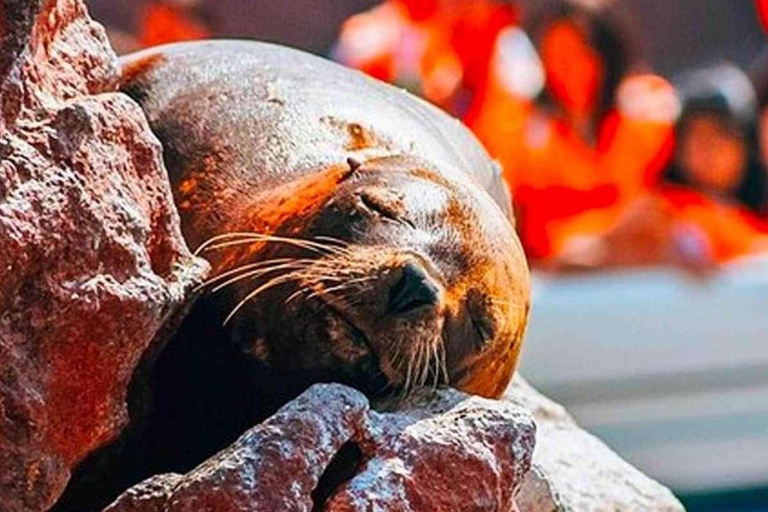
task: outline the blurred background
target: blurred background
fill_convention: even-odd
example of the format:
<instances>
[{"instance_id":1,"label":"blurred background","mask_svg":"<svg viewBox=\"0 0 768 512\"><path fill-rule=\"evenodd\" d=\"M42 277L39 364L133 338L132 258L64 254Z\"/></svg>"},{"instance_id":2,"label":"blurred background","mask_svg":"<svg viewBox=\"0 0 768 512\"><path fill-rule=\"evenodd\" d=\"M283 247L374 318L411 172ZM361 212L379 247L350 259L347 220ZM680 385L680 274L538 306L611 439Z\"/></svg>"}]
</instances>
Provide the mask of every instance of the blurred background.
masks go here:
<instances>
[{"instance_id":1,"label":"blurred background","mask_svg":"<svg viewBox=\"0 0 768 512\"><path fill-rule=\"evenodd\" d=\"M644 471L673 488L691 511L768 511L768 139L768 0L367 0L137 0L130 2L89 0L91 13L104 24L119 53L168 42L212 37L251 38L282 43L328 57L416 93L464 121L497 161L514 198L517 228L534 272L532 317L520 372L540 389L568 407L579 422Z\"/></svg>"}]
</instances>

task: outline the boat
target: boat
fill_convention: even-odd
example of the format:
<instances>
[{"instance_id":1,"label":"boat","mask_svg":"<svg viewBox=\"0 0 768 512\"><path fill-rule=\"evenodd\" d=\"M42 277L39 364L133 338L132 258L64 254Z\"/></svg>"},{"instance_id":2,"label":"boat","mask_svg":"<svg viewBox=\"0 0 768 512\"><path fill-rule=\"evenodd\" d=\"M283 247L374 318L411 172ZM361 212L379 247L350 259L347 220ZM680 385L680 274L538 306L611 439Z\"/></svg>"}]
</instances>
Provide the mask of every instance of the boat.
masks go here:
<instances>
[{"instance_id":1,"label":"boat","mask_svg":"<svg viewBox=\"0 0 768 512\"><path fill-rule=\"evenodd\" d=\"M533 272L533 305L520 371L536 387L564 405L579 422L638 468L683 494L768 487L768 256L737 261L706 277L694 276L674 268L654 268L561 275Z\"/></svg>"}]
</instances>

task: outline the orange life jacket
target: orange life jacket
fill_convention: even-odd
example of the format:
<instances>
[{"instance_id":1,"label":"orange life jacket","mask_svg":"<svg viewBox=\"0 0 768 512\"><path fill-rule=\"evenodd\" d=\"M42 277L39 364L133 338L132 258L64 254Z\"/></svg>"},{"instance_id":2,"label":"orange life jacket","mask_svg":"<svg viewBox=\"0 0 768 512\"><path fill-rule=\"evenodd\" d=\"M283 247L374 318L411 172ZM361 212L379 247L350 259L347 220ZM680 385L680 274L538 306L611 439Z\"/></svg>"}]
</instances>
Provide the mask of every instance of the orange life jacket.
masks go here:
<instances>
[{"instance_id":1,"label":"orange life jacket","mask_svg":"<svg viewBox=\"0 0 768 512\"><path fill-rule=\"evenodd\" d=\"M564 229L562 224L577 215L592 210L625 204L645 191L656 178L671 154L676 103L667 97L674 95L671 85L656 75L638 75L627 78L620 88L618 107L607 115L599 127L596 144L588 142L567 122L544 112L531 98L515 94L502 76L511 70L492 69L485 89L467 121L492 155L500 161L518 211L521 237L530 258L548 257L563 241L554 239L557 233L575 234L580 229L601 230L609 220L600 220L599 225L591 226L584 218L604 219L604 215L581 217L573 229ZM662 106L652 104L644 108L635 104L644 94L657 95ZM632 105L622 105L621 91L633 98Z\"/></svg>"},{"instance_id":2,"label":"orange life jacket","mask_svg":"<svg viewBox=\"0 0 768 512\"><path fill-rule=\"evenodd\" d=\"M674 208L675 216L678 222L692 224L704 233L714 260L721 263L740 257L760 252L768 251L768 226L766 222L744 208L734 205L721 204L697 192L683 187L669 186L661 189L658 193Z\"/></svg>"}]
</instances>

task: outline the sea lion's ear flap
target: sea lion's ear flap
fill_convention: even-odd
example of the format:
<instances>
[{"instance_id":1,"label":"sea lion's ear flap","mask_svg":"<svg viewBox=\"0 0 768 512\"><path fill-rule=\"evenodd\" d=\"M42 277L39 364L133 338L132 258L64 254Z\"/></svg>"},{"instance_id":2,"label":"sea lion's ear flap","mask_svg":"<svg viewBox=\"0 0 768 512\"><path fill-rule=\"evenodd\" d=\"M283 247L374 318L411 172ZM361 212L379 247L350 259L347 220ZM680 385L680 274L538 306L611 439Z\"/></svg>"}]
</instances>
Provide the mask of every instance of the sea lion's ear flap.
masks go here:
<instances>
[{"instance_id":1,"label":"sea lion's ear flap","mask_svg":"<svg viewBox=\"0 0 768 512\"><path fill-rule=\"evenodd\" d=\"M339 182L344 181L349 178L362 166L361 162L349 156L346 161L348 167L348 171L344 172Z\"/></svg>"},{"instance_id":2,"label":"sea lion's ear flap","mask_svg":"<svg viewBox=\"0 0 768 512\"><path fill-rule=\"evenodd\" d=\"M347 159L347 163L351 172L355 172L362 164L361 162L351 157Z\"/></svg>"}]
</instances>

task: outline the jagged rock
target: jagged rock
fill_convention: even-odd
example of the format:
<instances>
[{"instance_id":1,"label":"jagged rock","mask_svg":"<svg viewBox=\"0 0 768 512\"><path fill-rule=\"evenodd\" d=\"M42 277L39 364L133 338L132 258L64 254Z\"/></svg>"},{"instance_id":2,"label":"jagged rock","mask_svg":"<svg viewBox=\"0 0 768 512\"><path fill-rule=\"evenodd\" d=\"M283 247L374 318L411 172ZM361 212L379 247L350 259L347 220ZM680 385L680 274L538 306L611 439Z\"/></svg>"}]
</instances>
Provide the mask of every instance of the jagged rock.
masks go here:
<instances>
[{"instance_id":1,"label":"jagged rock","mask_svg":"<svg viewBox=\"0 0 768 512\"><path fill-rule=\"evenodd\" d=\"M186 475L159 475L139 484L125 493L108 508L106 512L149 511L231 511L312 510L314 505L321 506L324 495L332 494L323 509L331 511L374 510L426 511L439 510L511 510L513 497L530 463L535 429L528 413L512 404L470 396L453 390L440 391L433 396L420 395L398 406L397 411L381 413L369 411L368 402L360 392L336 384L314 386L262 424L253 428L232 445ZM336 489L322 489L318 484L335 457L339 457L350 444L356 446L358 456L348 461L354 476Z\"/></svg>"},{"instance_id":2,"label":"jagged rock","mask_svg":"<svg viewBox=\"0 0 768 512\"><path fill-rule=\"evenodd\" d=\"M621 512L644 511L675 512L685 509L668 489L646 476L623 460L598 439L580 428L563 407L540 395L520 377L516 377L506 394L505 399L530 410L534 416L537 427L537 439L532 468L526 477L517 498L517 504L521 512Z\"/></svg>"},{"instance_id":3,"label":"jagged rock","mask_svg":"<svg viewBox=\"0 0 768 512\"><path fill-rule=\"evenodd\" d=\"M161 149L138 106L115 89L119 76L117 62L100 26L89 19L82 0L0 0L0 156L0 502L4 511L48 509L65 488L71 468L91 452L116 437L127 422L126 391L134 369L166 320L180 308L187 289L202 277L206 266L191 256L183 242L161 158Z\"/></svg>"},{"instance_id":4,"label":"jagged rock","mask_svg":"<svg viewBox=\"0 0 768 512\"><path fill-rule=\"evenodd\" d=\"M389 404L390 413L372 413L366 430L358 441L367 460L358 474L339 489L328 503L327 510L340 511L395 510L408 511L459 510L507 511L512 509L514 496L529 466L535 440L535 428L528 413L522 408L508 407L502 402L466 395L456 390L446 389L433 396L427 394L417 395L403 403Z\"/></svg>"},{"instance_id":5,"label":"jagged rock","mask_svg":"<svg viewBox=\"0 0 768 512\"><path fill-rule=\"evenodd\" d=\"M132 487L125 492L109 507L104 511L139 512L164 512L166 503L171 499L176 487L184 480L184 476L174 473L156 475Z\"/></svg>"}]
</instances>

